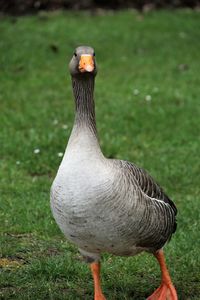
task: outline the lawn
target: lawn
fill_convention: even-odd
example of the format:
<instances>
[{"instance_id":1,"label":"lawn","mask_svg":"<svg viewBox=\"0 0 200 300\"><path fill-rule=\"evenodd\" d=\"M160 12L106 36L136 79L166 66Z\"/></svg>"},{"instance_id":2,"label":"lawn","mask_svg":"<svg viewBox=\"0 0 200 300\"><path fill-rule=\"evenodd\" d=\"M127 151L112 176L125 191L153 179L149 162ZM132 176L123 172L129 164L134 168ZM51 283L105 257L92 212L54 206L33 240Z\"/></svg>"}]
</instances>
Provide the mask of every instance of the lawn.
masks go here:
<instances>
[{"instance_id":1,"label":"lawn","mask_svg":"<svg viewBox=\"0 0 200 300\"><path fill-rule=\"evenodd\" d=\"M200 222L199 200L200 188L200 161L199 157L200 139L200 80L199 76L200 64L200 16L198 11L183 10L174 12L170 11L151 12L143 16L133 11L128 11L93 14L86 12L79 13L67 12L41 13L37 16L31 16L15 18L1 16L0 23L0 122L1 126L0 135L1 178L0 213L0 299L69 299L93 299L93 284L88 266L82 262L76 247L66 241L52 218L49 205L49 191L62 157L73 124L74 110L71 89L71 83L67 65L77 45L84 44L94 46L99 68L95 91L97 123L102 149L106 156L127 159L148 170L164 188L177 205L179 211L177 232L165 249L167 262L180 300L200 300L200 238L199 234ZM104 253L102 260L102 279L103 289L108 300L126 299L144 300L160 284L160 273L158 265L153 257L145 253L131 258L114 257Z\"/></svg>"}]
</instances>

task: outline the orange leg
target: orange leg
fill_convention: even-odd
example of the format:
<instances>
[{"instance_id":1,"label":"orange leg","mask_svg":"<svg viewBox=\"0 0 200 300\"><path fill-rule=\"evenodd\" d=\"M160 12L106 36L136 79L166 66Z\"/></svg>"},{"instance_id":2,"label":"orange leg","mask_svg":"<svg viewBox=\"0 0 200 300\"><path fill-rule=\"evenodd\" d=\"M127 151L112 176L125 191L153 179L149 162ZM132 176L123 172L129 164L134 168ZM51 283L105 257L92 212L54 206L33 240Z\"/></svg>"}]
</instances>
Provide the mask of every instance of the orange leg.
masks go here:
<instances>
[{"instance_id":1,"label":"orange leg","mask_svg":"<svg viewBox=\"0 0 200 300\"><path fill-rule=\"evenodd\" d=\"M162 276L162 281L160 286L151 296L146 299L149 300L178 300L177 294L175 288L172 283L169 273L167 269L165 261L164 254L162 250L159 250L155 255L160 265Z\"/></svg>"},{"instance_id":2,"label":"orange leg","mask_svg":"<svg viewBox=\"0 0 200 300\"><path fill-rule=\"evenodd\" d=\"M100 280L100 264L99 262L95 262L90 265L91 269L94 282L94 300L106 300L106 299L103 294L102 292Z\"/></svg>"}]
</instances>

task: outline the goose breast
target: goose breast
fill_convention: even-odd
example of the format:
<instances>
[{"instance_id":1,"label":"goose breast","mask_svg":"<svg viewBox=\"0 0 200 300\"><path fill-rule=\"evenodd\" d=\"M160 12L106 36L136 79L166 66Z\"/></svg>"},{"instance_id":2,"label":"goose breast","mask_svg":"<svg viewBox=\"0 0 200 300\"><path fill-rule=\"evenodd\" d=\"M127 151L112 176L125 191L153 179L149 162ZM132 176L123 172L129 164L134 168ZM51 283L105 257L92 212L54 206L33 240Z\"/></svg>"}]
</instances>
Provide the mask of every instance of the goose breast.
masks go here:
<instances>
[{"instance_id":1,"label":"goose breast","mask_svg":"<svg viewBox=\"0 0 200 300\"><path fill-rule=\"evenodd\" d=\"M168 238L172 230L170 221L172 217L171 209L169 205L160 200L153 199L149 197L140 189L135 176L127 171L127 167L123 168L123 164L116 163L111 160L97 160L91 157L90 160L82 158L77 160L72 160L69 156L69 160L65 159L65 164L61 166L52 187L51 196L51 205L54 216L64 234L81 249L93 252L109 252L119 255L133 255L141 251L150 249L154 250L164 245Z\"/></svg>"},{"instance_id":2,"label":"goose breast","mask_svg":"<svg viewBox=\"0 0 200 300\"><path fill-rule=\"evenodd\" d=\"M133 229L131 225L131 220L130 216L134 211L134 204L138 195L131 187L127 192L125 185L115 184L120 181L120 173L114 172L108 163L101 163L94 161L83 160L76 165L73 160L73 162L66 164L65 168L60 168L52 186L51 193L51 206L54 217L65 235L82 249L88 249L92 252L97 251L106 251L123 255L130 247L134 249L135 243Z\"/></svg>"}]
</instances>

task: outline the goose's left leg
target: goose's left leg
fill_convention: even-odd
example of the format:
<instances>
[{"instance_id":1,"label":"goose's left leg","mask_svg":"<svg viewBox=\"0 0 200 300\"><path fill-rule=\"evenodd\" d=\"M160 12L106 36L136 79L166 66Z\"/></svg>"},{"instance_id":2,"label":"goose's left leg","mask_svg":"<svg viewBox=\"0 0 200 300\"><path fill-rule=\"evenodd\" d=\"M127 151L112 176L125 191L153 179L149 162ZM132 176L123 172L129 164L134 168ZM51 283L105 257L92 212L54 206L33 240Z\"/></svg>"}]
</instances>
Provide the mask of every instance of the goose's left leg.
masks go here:
<instances>
[{"instance_id":1,"label":"goose's left leg","mask_svg":"<svg viewBox=\"0 0 200 300\"><path fill-rule=\"evenodd\" d=\"M161 269L162 277L162 281L160 286L151 296L146 299L148 300L178 300L177 294L172 282L168 271L166 265L163 251L161 250L160 250L154 254L158 261Z\"/></svg>"},{"instance_id":2,"label":"goose's left leg","mask_svg":"<svg viewBox=\"0 0 200 300\"><path fill-rule=\"evenodd\" d=\"M106 299L103 294L101 287L100 278L100 262L92 262L94 263L90 263L92 264L90 265L93 278L94 282L94 300L106 300Z\"/></svg>"}]
</instances>

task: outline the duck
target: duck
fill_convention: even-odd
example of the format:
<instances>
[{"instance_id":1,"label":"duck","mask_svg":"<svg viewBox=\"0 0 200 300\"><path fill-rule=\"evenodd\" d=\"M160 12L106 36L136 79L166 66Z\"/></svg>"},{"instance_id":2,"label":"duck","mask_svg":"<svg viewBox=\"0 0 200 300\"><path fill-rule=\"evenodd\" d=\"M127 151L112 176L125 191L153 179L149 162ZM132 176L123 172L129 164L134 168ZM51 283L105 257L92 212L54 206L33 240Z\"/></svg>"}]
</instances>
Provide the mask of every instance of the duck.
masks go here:
<instances>
[{"instance_id":1,"label":"duck","mask_svg":"<svg viewBox=\"0 0 200 300\"><path fill-rule=\"evenodd\" d=\"M163 249L164 245L169 241L176 230L177 224L176 218L177 210L176 206L159 185L147 171L130 162L106 157L102 153L99 142L96 124L94 94L95 79L97 72L96 56L93 48L89 46L79 46L75 50L69 65L69 70L71 75L73 92L75 103L75 114L74 123L63 158L51 187L50 198L50 205L53 216L60 229L68 240L77 246L85 261L90 265L94 286L94 300L106 300L101 285L101 254L106 252L118 256L134 256L142 252L147 252L153 255L158 261L161 271L161 285L146 299L151 300L177 300L178 298L176 290L172 282L165 260L165 255Z\"/></svg>"}]
</instances>

